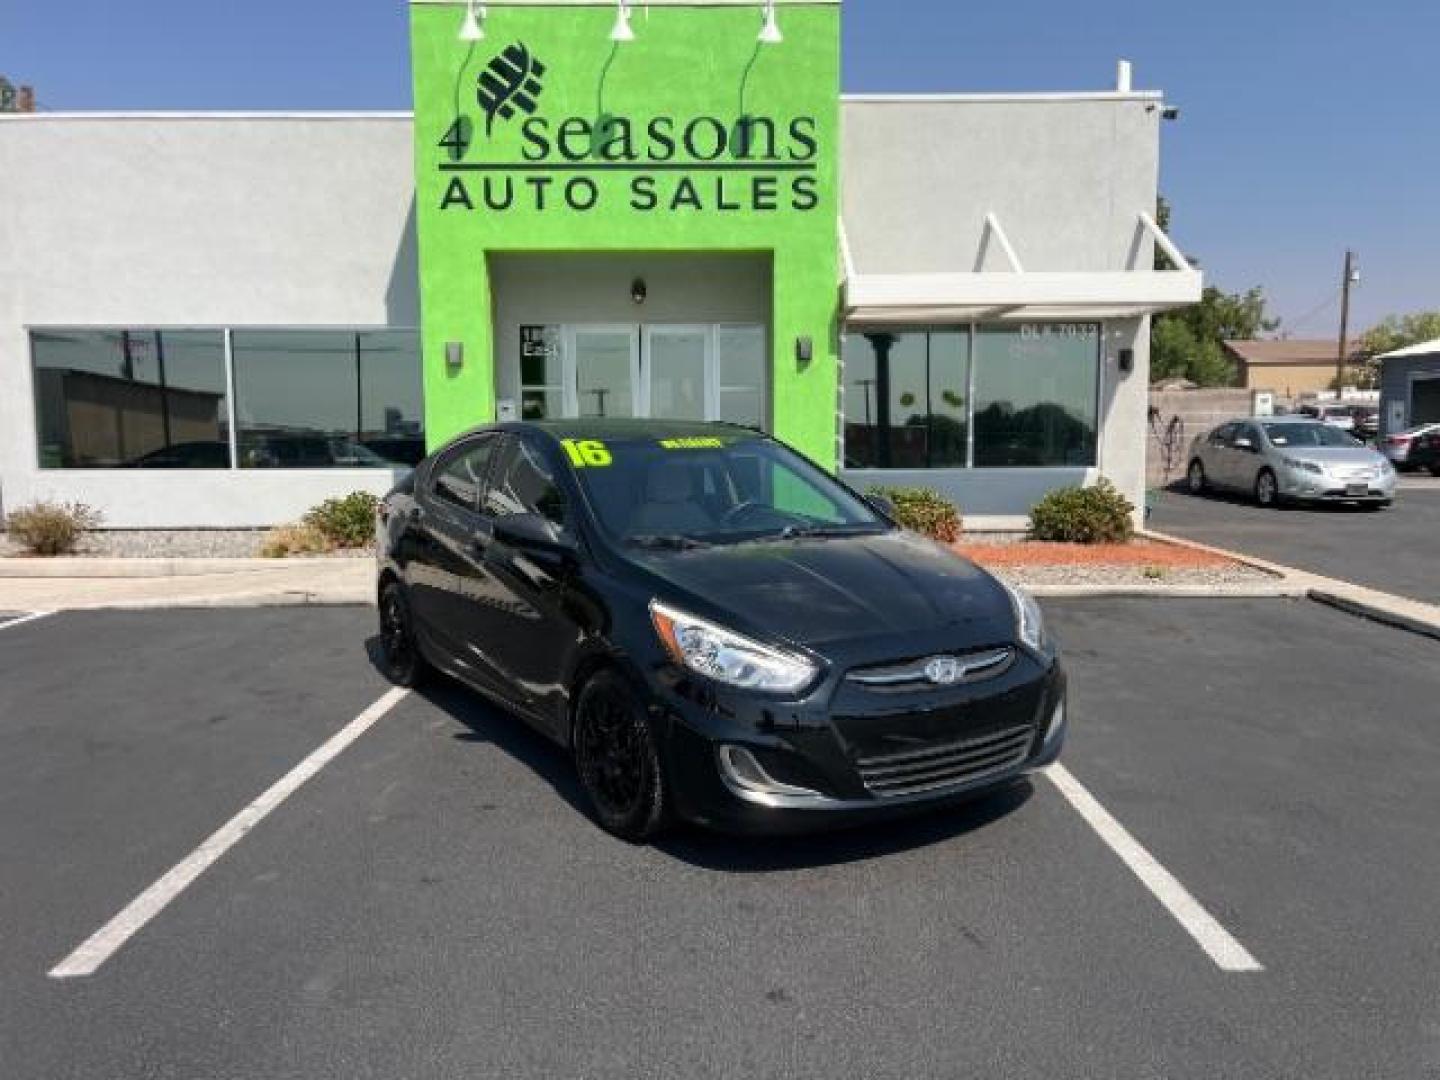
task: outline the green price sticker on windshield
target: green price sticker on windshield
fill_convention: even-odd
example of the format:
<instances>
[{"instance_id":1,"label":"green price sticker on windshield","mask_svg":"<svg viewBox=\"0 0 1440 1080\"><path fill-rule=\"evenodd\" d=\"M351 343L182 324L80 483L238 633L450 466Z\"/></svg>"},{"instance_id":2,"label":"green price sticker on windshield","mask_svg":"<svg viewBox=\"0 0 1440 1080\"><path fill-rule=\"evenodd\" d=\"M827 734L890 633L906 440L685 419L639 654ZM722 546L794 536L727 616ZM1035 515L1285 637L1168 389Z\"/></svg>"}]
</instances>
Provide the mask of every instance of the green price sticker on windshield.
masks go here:
<instances>
[{"instance_id":1,"label":"green price sticker on windshield","mask_svg":"<svg viewBox=\"0 0 1440 1080\"><path fill-rule=\"evenodd\" d=\"M596 440L585 440L563 439L561 443L573 467L579 468L588 467L609 467L613 462L612 454L603 442Z\"/></svg>"}]
</instances>

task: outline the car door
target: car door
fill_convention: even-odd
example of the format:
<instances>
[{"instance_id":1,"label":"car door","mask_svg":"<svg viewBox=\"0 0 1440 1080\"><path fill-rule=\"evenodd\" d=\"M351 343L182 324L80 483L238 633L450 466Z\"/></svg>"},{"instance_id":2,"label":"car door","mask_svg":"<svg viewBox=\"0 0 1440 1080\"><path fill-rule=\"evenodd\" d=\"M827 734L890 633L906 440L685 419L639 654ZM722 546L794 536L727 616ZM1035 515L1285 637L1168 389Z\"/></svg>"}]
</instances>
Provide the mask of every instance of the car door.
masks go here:
<instances>
[{"instance_id":1,"label":"car door","mask_svg":"<svg viewBox=\"0 0 1440 1080\"><path fill-rule=\"evenodd\" d=\"M1259 472L1266 462L1264 453L1266 442L1258 425L1251 423L1238 425L1236 437L1232 448L1235 458L1235 473L1234 486L1247 492L1252 490Z\"/></svg>"},{"instance_id":2,"label":"car door","mask_svg":"<svg viewBox=\"0 0 1440 1080\"><path fill-rule=\"evenodd\" d=\"M496 536L496 524L509 515L537 514L549 520L559 531L575 534L574 511L543 444L536 436L507 435L481 500L481 543L467 552L464 584L467 635L484 651L505 696L559 736L558 723L566 690L562 682L582 636L576 620L566 611L567 569L560 561L515 548Z\"/></svg>"},{"instance_id":3,"label":"car door","mask_svg":"<svg viewBox=\"0 0 1440 1080\"><path fill-rule=\"evenodd\" d=\"M1227 423L1213 430L1207 440L1203 456L1207 480L1213 485L1219 487L1233 487L1235 483L1234 474L1234 460L1233 439L1239 424Z\"/></svg>"},{"instance_id":4,"label":"car door","mask_svg":"<svg viewBox=\"0 0 1440 1080\"><path fill-rule=\"evenodd\" d=\"M484 670L483 660L469 653L462 629L463 621L462 577L468 569L471 546L481 525L479 507L485 483L501 443L498 433L485 433L456 445L437 458L417 488L414 519L406 529L405 550L411 604L419 632L453 662L461 674L492 683L494 675Z\"/></svg>"}]
</instances>

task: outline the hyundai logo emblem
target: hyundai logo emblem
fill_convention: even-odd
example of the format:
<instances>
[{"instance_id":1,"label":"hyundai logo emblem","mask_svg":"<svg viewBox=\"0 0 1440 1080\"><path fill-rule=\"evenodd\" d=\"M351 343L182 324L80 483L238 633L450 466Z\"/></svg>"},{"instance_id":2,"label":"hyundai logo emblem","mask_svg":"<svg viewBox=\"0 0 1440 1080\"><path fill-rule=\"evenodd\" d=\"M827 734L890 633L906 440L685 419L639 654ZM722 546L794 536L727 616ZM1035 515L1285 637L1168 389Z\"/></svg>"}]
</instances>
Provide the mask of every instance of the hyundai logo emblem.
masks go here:
<instances>
[{"instance_id":1,"label":"hyundai logo emblem","mask_svg":"<svg viewBox=\"0 0 1440 1080\"><path fill-rule=\"evenodd\" d=\"M924 673L927 680L933 684L942 685L952 684L962 677L965 670L956 658L947 656L933 658L925 664Z\"/></svg>"}]
</instances>

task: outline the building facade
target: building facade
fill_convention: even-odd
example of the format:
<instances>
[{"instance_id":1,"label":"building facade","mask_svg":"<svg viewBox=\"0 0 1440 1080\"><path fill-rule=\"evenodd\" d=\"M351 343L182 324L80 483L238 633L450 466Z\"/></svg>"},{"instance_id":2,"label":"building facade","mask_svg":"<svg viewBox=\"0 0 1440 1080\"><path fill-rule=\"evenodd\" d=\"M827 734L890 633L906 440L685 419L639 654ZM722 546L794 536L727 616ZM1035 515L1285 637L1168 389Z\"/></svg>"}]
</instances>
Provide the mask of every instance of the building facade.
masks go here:
<instances>
[{"instance_id":1,"label":"building facade","mask_svg":"<svg viewBox=\"0 0 1440 1080\"><path fill-rule=\"evenodd\" d=\"M1236 365L1238 385L1251 390L1268 391L1286 399L1332 391L1336 382L1338 351L1337 339L1248 339L1225 341L1224 347ZM1355 383L1364 372L1364 363L1359 359L1361 344L1354 340L1347 353L1346 386Z\"/></svg>"},{"instance_id":2,"label":"building facade","mask_svg":"<svg viewBox=\"0 0 1440 1080\"><path fill-rule=\"evenodd\" d=\"M1050 488L1109 476L1138 503L1143 495L1149 315L1199 299L1200 279L1153 223L1164 100L1135 91L1017 95L841 96L838 3L779 2L771 34L756 2L652 3L630 12L609 1L488 3L476 39L466 4L417 0L411 6L414 114L49 114L0 118L0 428L0 497L8 508L38 498L80 499L117 527L252 526L293 519L321 498L362 488L382 492L427 448L495 419L607 415L722 419L762 427L858 484L922 484L946 492L972 518L1016 519ZM1153 271L1157 243L1180 270Z\"/></svg>"},{"instance_id":3,"label":"building facade","mask_svg":"<svg viewBox=\"0 0 1440 1080\"><path fill-rule=\"evenodd\" d=\"M1440 338L1393 351L1375 358L1381 366L1381 388L1380 419L1382 436L1425 424L1440 423Z\"/></svg>"}]
</instances>

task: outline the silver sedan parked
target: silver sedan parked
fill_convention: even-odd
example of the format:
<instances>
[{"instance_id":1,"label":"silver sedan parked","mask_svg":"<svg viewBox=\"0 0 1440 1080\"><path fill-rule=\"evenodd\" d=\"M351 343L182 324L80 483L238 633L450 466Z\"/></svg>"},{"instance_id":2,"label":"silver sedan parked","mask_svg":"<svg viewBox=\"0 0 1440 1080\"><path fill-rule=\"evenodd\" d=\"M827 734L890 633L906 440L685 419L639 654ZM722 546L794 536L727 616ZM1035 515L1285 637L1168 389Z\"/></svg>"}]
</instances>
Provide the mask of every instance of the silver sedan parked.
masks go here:
<instances>
[{"instance_id":1,"label":"silver sedan parked","mask_svg":"<svg viewBox=\"0 0 1440 1080\"><path fill-rule=\"evenodd\" d=\"M1196 438L1191 445L1187 475L1190 491L1197 494L1216 488L1248 493L1262 506L1274 506L1284 500L1357 502L1376 507L1387 506L1394 500L1396 473L1387 459L1332 425L1304 417L1267 417L1228 422Z\"/></svg>"}]
</instances>

